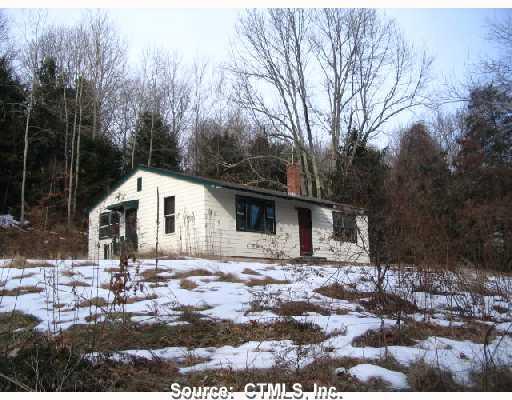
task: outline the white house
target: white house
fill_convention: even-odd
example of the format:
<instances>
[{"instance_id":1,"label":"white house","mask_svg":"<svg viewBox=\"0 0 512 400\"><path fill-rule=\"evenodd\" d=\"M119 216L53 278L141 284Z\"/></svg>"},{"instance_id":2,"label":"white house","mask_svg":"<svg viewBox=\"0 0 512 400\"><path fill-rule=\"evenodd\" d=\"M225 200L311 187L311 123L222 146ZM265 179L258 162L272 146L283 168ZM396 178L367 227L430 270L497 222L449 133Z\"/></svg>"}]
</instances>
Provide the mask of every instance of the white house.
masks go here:
<instances>
[{"instance_id":1,"label":"white house","mask_svg":"<svg viewBox=\"0 0 512 400\"><path fill-rule=\"evenodd\" d=\"M141 166L136 169L113 188L89 213L89 258L94 259L117 257L122 246L139 254L153 256L157 244L160 253L211 256L224 256L270 258L291 258L313 256L332 260L369 263L367 219L363 210L329 201L297 195L299 174L297 165L288 170L288 193L264 189L182 174L160 168L147 168Z\"/></svg>"}]
</instances>

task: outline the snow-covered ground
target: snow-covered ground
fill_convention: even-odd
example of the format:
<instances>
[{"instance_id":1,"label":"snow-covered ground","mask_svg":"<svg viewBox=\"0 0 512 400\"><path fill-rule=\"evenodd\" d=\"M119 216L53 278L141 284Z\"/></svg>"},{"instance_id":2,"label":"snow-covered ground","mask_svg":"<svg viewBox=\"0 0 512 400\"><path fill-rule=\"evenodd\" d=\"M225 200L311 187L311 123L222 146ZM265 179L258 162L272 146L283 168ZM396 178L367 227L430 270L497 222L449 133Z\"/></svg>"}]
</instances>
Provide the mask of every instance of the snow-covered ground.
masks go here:
<instances>
[{"instance_id":1,"label":"snow-covered ground","mask_svg":"<svg viewBox=\"0 0 512 400\"><path fill-rule=\"evenodd\" d=\"M340 300L322 295L314 290L337 282L354 291L373 292L376 273L375 267L351 266L346 267L281 265L255 262L221 261L188 258L181 260L159 260L157 280L150 278L155 268L155 260L143 260L129 264L129 301L125 308L133 320L142 323L163 322L169 324L184 324L177 306L191 306L201 309L200 313L206 318L229 320L235 323L272 322L282 317L271 311L275 305L293 301L305 301L330 311L329 316L311 312L291 318L318 325L327 336L324 342L300 346L289 340L249 341L237 347L228 346L203 348L174 347L155 349L132 349L119 352L113 357L135 356L148 358L183 359L192 354L200 359L200 363L182 368L182 372L229 367L234 369L267 368L285 360L294 366L304 366L321 356L358 358L365 362L346 372L364 381L376 376L397 389L408 388L405 375L366 363L391 355L404 367L421 360L450 371L459 383L466 384L470 379L470 372L478 367L484 359L484 345L466 340L457 340L436 336L417 341L412 346L365 347L353 346L353 339L383 326L392 327L397 323L390 315L386 318L369 312L359 301ZM88 323L93 315L102 318L114 297L109 288L113 275L112 268L119 267L119 262L106 260L96 264L85 261L30 260L23 268L7 267L11 260L0 260L0 312L16 310L36 316L40 321L38 329L58 332L78 323ZM425 276L411 269L399 272L394 270L388 272L384 285L388 292L396 294L418 306L419 311L408 316L413 319L443 326L461 327L471 320L495 325L497 334L486 350L497 364L512 365L512 338L509 334L512 320L510 298L512 279L501 277L487 277L484 285L487 289L481 295L459 287L453 283L449 274L433 276L431 291L412 290ZM196 287L185 289L180 283L184 273L199 269L209 273L187 276L186 280L194 282ZM271 278L282 282L263 285L248 285L249 281ZM107 304L87 304L86 299L103 298ZM464 278L471 282L479 278L470 274ZM266 306L256 311L253 306L255 302ZM222 278L220 273L233 274L230 279Z\"/></svg>"}]
</instances>

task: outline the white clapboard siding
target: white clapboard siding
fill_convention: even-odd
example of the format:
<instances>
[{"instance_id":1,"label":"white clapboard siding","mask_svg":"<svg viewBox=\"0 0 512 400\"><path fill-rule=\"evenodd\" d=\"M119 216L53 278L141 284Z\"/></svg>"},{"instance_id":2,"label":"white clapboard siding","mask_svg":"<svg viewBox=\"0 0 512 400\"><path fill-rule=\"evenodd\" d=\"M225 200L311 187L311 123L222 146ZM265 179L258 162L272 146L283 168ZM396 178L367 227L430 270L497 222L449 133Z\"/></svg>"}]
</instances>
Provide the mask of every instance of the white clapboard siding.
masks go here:
<instances>
[{"instance_id":1,"label":"white clapboard siding","mask_svg":"<svg viewBox=\"0 0 512 400\"><path fill-rule=\"evenodd\" d=\"M214 254L223 256L264 257L274 258L278 256L287 258L300 256L299 230L297 208L309 208L312 212L312 239L314 256L325 257L330 260L350 261L364 263L368 262L367 247L367 225L365 217L357 217L358 228L363 235L358 235L358 244L343 243L332 240L333 227L332 220L332 209L311 203L295 200L290 200L222 188L216 189L209 187L206 191L206 203L207 217L206 240L207 246ZM238 195L274 200L276 208L276 235L259 233L236 231L235 198Z\"/></svg>"},{"instance_id":2,"label":"white clapboard siding","mask_svg":"<svg viewBox=\"0 0 512 400\"><path fill-rule=\"evenodd\" d=\"M139 200L137 215L137 228L139 248L139 253L150 253L155 250L157 226L157 186L160 194L160 201L159 248L165 253L204 254L205 220L204 206L205 202L205 187L200 184L143 170L138 170L91 211L89 217L89 258L94 259L103 259L103 244L111 243L111 239L99 240L99 217L100 213L107 210L106 206L128 200ZM165 235L164 206L163 199L168 196L175 196L175 233ZM137 192L137 177L142 177L142 191ZM124 237L124 221L122 217L120 235Z\"/></svg>"}]
</instances>

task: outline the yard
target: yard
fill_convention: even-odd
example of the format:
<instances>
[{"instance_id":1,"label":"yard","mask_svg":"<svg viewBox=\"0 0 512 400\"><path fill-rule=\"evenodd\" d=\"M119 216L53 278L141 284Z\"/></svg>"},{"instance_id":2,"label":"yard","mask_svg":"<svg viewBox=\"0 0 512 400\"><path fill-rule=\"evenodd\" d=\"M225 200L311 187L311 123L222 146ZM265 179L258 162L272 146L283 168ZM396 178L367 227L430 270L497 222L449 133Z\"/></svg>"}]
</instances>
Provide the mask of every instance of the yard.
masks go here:
<instances>
[{"instance_id":1,"label":"yard","mask_svg":"<svg viewBox=\"0 0 512 400\"><path fill-rule=\"evenodd\" d=\"M32 260L17 258L0 261L0 349L6 360L13 360L28 351L33 353L33 344L44 337L60 349L79 354L77 364L84 363L99 374L105 367L116 371L107 386L92 389L166 390L174 380L202 386L225 384L240 390L245 383L262 381L301 382L306 389L314 383L334 385L341 390L425 390L510 389L512 380L512 278L504 274L490 274L469 270L449 271L408 267L381 269L372 266L296 265L186 258L167 260L131 260L125 270L118 261ZM2 374L9 376L10 367L1 368ZM14 385L32 387L28 380Z\"/></svg>"}]
</instances>

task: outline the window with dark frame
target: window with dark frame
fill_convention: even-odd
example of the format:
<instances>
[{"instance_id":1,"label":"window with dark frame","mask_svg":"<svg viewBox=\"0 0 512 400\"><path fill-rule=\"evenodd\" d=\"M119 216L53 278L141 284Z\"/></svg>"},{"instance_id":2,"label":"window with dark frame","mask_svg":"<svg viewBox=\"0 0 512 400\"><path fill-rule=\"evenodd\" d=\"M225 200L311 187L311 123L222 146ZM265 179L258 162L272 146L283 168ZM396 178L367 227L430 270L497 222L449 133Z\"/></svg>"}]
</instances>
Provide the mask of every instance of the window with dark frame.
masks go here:
<instances>
[{"instance_id":1,"label":"window with dark frame","mask_svg":"<svg viewBox=\"0 0 512 400\"><path fill-rule=\"evenodd\" d=\"M173 233L175 232L175 196L164 197L164 209L165 231L166 234Z\"/></svg>"},{"instance_id":2,"label":"window with dark frame","mask_svg":"<svg viewBox=\"0 0 512 400\"><path fill-rule=\"evenodd\" d=\"M99 229L99 239L107 239L119 235L120 218L120 214L117 212L105 212L100 214Z\"/></svg>"},{"instance_id":3,"label":"window with dark frame","mask_svg":"<svg viewBox=\"0 0 512 400\"><path fill-rule=\"evenodd\" d=\"M333 211L333 237L334 239L342 242L357 243L357 238L356 215L349 215L339 212Z\"/></svg>"},{"instance_id":4,"label":"window with dark frame","mask_svg":"<svg viewBox=\"0 0 512 400\"><path fill-rule=\"evenodd\" d=\"M246 232L254 232L271 234L275 234L276 230L275 205L274 201L242 196L236 196L236 230Z\"/></svg>"},{"instance_id":5,"label":"window with dark frame","mask_svg":"<svg viewBox=\"0 0 512 400\"><path fill-rule=\"evenodd\" d=\"M102 213L100 214L99 227L99 238L101 239L110 238L111 236L110 216L111 212L106 212L108 213Z\"/></svg>"},{"instance_id":6,"label":"window with dark frame","mask_svg":"<svg viewBox=\"0 0 512 400\"><path fill-rule=\"evenodd\" d=\"M137 180L137 192L140 192L142 189L142 177L138 177Z\"/></svg>"}]
</instances>

